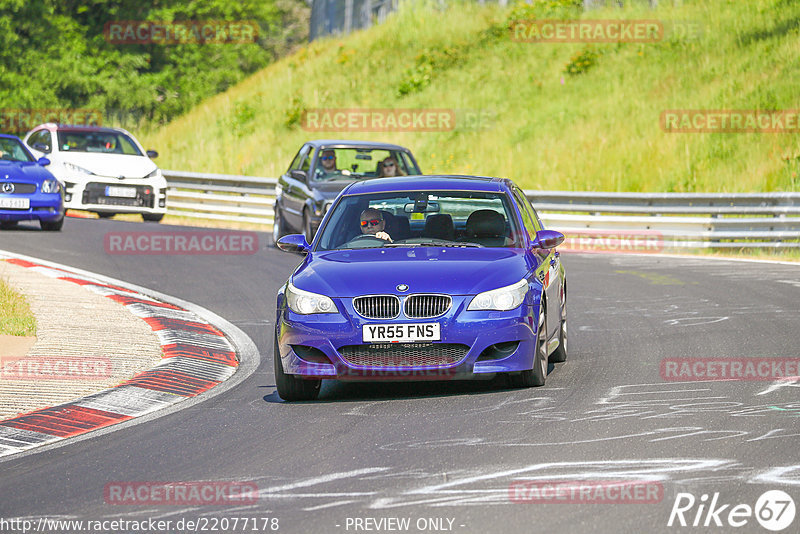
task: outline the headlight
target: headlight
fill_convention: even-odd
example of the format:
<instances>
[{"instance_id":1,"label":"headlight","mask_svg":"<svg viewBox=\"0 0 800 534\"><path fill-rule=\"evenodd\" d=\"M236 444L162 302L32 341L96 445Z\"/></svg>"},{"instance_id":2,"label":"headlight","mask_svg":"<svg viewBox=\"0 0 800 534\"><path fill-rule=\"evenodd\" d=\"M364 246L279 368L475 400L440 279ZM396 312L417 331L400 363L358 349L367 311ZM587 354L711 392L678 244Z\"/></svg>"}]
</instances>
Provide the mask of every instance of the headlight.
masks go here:
<instances>
[{"instance_id":1,"label":"headlight","mask_svg":"<svg viewBox=\"0 0 800 534\"><path fill-rule=\"evenodd\" d=\"M519 306L523 302L528 290L528 282L524 279L512 285L481 293L474 297L468 307L468 310L495 310L506 311L511 310Z\"/></svg>"},{"instance_id":2,"label":"headlight","mask_svg":"<svg viewBox=\"0 0 800 534\"><path fill-rule=\"evenodd\" d=\"M61 184L56 180L48 179L43 181L41 189L41 193L59 193L61 190Z\"/></svg>"},{"instance_id":3,"label":"headlight","mask_svg":"<svg viewBox=\"0 0 800 534\"><path fill-rule=\"evenodd\" d=\"M143 178L146 179L160 177L161 175L161 170L158 168L156 168L156 169Z\"/></svg>"},{"instance_id":4,"label":"headlight","mask_svg":"<svg viewBox=\"0 0 800 534\"><path fill-rule=\"evenodd\" d=\"M73 164L68 162L64 162L63 164L66 169L70 171L84 174L93 175L95 174L92 172L79 166Z\"/></svg>"},{"instance_id":5,"label":"headlight","mask_svg":"<svg viewBox=\"0 0 800 534\"><path fill-rule=\"evenodd\" d=\"M336 313L337 311L335 304L329 297L301 290L289 283L287 289L286 294L288 306L293 312L304 315L318 313Z\"/></svg>"}]
</instances>

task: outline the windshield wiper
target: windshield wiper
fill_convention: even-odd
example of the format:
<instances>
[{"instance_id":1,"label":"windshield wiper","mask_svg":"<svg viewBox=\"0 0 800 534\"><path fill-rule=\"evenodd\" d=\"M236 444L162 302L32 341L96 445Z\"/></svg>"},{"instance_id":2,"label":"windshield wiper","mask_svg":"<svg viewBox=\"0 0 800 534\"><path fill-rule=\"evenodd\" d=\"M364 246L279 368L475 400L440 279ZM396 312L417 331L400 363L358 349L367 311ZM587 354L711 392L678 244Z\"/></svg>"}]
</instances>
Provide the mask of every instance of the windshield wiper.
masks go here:
<instances>
[{"instance_id":1,"label":"windshield wiper","mask_svg":"<svg viewBox=\"0 0 800 534\"><path fill-rule=\"evenodd\" d=\"M400 242L392 243L385 243L383 247L436 247L459 248L463 247L476 248L483 248L483 245L471 242L462 242L440 241L433 241L435 242L419 243L404 243Z\"/></svg>"}]
</instances>

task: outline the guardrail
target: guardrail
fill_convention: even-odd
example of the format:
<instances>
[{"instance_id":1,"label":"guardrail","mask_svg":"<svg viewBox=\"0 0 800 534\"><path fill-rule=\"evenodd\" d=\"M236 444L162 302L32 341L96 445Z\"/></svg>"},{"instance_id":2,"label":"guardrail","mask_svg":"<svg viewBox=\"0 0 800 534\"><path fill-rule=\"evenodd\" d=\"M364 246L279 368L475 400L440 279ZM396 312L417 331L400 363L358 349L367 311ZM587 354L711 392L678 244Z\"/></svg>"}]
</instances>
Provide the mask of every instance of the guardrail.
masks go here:
<instances>
[{"instance_id":1,"label":"guardrail","mask_svg":"<svg viewBox=\"0 0 800 534\"><path fill-rule=\"evenodd\" d=\"M542 191L526 190L527 195L547 227L558 229L588 249L596 246L625 248L625 243L640 236L650 244L657 240L660 249L683 248L800 247L800 193L630 193ZM168 180L168 213L174 215L237 222L272 225L275 178L267 178L164 170L163 174Z\"/></svg>"}]
</instances>

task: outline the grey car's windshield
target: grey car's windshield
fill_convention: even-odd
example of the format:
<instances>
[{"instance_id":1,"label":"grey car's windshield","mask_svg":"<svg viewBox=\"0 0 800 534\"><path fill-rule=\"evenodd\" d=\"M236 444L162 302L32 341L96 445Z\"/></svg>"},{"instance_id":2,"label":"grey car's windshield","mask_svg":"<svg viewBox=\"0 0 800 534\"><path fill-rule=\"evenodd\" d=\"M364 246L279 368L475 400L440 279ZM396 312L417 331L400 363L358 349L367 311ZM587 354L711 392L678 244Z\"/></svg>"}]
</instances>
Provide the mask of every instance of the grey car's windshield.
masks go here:
<instances>
[{"instance_id":1,"label":"grey car's windshield","mask_svg":"<svg viewBox=\"0 0 800 534\"><path fill-rule=\"evenodd\" d=\"M406 152L389 149L344 147L346 148L323 148L317 149L316 164L312 174L314 180L319 181L338 180L415 175L421 174L420 170L414 161Z\"/></svg>"},{"instance_id":2,"label":"grey car's windshield","mask_svg":"<svg viewBox=\"0 0 800 534\"><path fill-rule=\"evenodd\" d=\"M492 192L426 191L422 192L384 193L343 196L333 208L328 220L322 229L316 250L356 249L384 247L518 247L523 245L511 202L505 194Z\"/></svg>"}]
</instances>

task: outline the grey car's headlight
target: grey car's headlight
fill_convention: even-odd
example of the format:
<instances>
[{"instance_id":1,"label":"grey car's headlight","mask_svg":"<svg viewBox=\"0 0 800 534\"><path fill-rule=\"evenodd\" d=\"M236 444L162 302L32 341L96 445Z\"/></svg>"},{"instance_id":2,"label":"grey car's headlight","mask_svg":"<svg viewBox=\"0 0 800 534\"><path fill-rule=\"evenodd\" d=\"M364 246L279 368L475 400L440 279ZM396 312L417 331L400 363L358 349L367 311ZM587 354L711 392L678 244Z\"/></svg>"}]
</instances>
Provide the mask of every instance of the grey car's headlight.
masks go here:
<instances>
[{"instance_id":1,"label":"grey car's headlight","mask_svg":"<svg viewBox=\"0 0 800 534\"><path fill-rule=\"evenodd\" d=\"M42 182L41 191L43 193L58 193L62 190L61 185L57 180L47 179Z\"/></svg>"},{"instance_id":2,"label":"grey car's headlight","mask_svg":"<svg viewBox=\"0 0 800 534\"><path fill-rule=\"evenodd\" d=\"M473 298L468 307L468 310L493 310L506 311L511 310L519 306L524 300L528 290L528 285L527 280L523 279L514 284L478 294Z\"/></svg>"},{"instance_id":3,"label":"grey car's headlight","mask_svg":"<svg viewBox=\"0 0 800 534\"><path fill-rule=\"evenodd\" d=\"M70 171L84 174L93 175L95 174L92 172L82 167L73 164L68 162L64 162L63 164L66 169Z\"/></svg>"},{"instance_id":4,"label":"grey car's headlight","mask_svg":"<svg viewBox=\"0 0 800 534\"><path fill-rule=\"evenodd\" d=\"M160 177L161 176L161 172L160 168L156 168L156 169L144 177L144 179Z\"/></svg>"},{"instance_id":5,"label":"grey car's headlight","mask_svg":"<svg viewBox=\"0 0 800 534\"><path fill-rule=\"evenodd\" d=\"M333 301L329 297L299 289L289 283L287 287L286 294L287 302L289 309L296 313L305 315L319 313L336 313L337 309Z\"/></svg>"}]
</instances>

